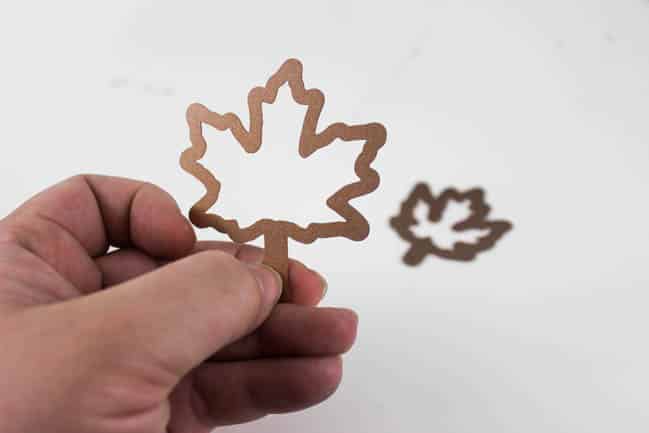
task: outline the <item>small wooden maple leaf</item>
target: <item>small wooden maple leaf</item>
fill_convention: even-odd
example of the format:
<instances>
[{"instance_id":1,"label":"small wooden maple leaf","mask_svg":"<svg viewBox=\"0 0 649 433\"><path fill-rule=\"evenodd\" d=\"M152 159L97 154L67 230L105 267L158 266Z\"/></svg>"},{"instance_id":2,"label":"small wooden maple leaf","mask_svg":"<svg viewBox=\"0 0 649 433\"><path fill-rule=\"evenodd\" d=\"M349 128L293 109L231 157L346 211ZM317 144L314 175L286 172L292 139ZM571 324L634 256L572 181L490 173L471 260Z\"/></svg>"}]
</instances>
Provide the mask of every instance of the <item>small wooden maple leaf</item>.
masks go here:
<instances>
[{"instance_id":1,"label":"small wooden maple leaf","mask_svg":"<svg viewBox=\"0 0 649 433\"><path fill-rule=\"evenodd\" d=\"M438 197L434 197L426 183L418 183L401 206L400 213L390 220L390 224L402 238L412 244L402 259L407 264L413 266L420 264L428 254L443 258L461 261L473 260L477 254L493 247L504 234L513 227L509 221L487 221L490 208L484 201L484 191L478 188L472 189L462 193L452 188L444 190ZM420 227L425 228L425 222L438 224L442 229L449 229L454 236L449 245L444 245L429 234L422 233ZM445 216L453 206L468 201L468 205L459 211L459 216L449 217ZM415 213L419 213L419 219Z\"/></svg>"},{"instance_id":2,"label":"small wooden maple leaf","mask_svg":"<svg viewBox=\"0 0 649 433\"><path fill-rule=\"evenodd\" d=\"M288 255L288 237L304 243L310 243L319 238L342 236L358 241L366 238L369 233L368 221L348 202L352 199L373 192L379 186L379 175L370 166L386 139L386 130L380 123L349 125L342 123L333 123L317 134L318 121L324 104L324 95L319 89L305 89L302 77L302 65L297 59L289 59L269 79L264 87L253 88L248 95L250 123L248 130L234 113L219 114L211 111L201 104L191 104L186 112L192 146L182 153L180 161L182 168L202 182L207 192L190 210L190 220L198 227L210 227L227 234L236 242L247 242L264 235L265 253L264 262L278 271L287 283ZM235 219L227 219L207 211L218 201L221 185L214 175L198 161L205 155L207 144L202 132L203 123L222 131L228 130L247 153L256 153L262 145L263 119L262 103L271 104L275 102L279 88L287 83L290 88L292 97L296 103L307 106L298 147L299 155L305 158L338 139L345 141L364 141L362 149L353 165L359 180L341 188L326 200L327 205L342 217L343 221L315 223L302 227L290 221L262 219L247 227L241 228Z\"/></svg>"}]
</instances>

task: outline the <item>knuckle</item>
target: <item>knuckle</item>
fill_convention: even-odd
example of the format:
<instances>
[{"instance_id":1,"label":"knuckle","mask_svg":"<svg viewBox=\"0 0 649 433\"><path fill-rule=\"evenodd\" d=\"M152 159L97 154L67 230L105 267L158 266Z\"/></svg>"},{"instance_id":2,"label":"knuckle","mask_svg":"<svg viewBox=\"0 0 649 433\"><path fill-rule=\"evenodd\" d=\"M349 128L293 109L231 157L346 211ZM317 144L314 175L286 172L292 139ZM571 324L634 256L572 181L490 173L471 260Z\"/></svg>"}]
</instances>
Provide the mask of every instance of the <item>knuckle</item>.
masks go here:
<instances>
[{"instance_id":1,"label":"knuckle","mask_svg":"<svg viewBox=\"0 0 649 433\"><path fill-rule=\"evenodd\" d=\"M5 220L0 225L0 243L20 244L22 239L24 238L24 230L21 226L9 221Z\"/></svg>"},{"instance_id":2,"label":"knuckle","mask_svg":"<svg viewBox=\"0 0 649 433\"><path fill-rule=\"evenodd\" d=\"M242 244L236 249L235 257L241 261L248 263L261 263L263 256L263 250L258 247L246 244Z\"/></svg>"},{"instance_id":3,"label":"knuckle","mask_svg":"<svg viewBox=\"0 0 649 433\"><path fill-rule=\"evenodd\" d=\"M164 195L165 196L172 197L169 193L159 186L153 183L146 181L142 181L139 186L140 191L144 191L148 193Z\"/></svg>"},{"instance_id":4,"label":"knuckle","mask_svg":"<svg viewBox=\"0 0 649 433\"><path fill-rule=\"evenodd\" d=\"M27 248L32 244L32 240L35 236L35 227L40 226L33 221L34 218L30 216L23 216L19 218L15 217L3 221L0 225L0 243L5 244L12 244L22 246Z\"/></svg>"},{"instance_id":5,"label":"knuckle","mask_svg":"<svg viewBox=\"0 0 649 433\"><path fill-rule=\"evenodd\" d=\"M88 174L78 174L69 177L65 179L61 182L61 184L68 185L81 186L86 187L88 184L88 178L91 176Z\"/></svg>"}]
</instances>

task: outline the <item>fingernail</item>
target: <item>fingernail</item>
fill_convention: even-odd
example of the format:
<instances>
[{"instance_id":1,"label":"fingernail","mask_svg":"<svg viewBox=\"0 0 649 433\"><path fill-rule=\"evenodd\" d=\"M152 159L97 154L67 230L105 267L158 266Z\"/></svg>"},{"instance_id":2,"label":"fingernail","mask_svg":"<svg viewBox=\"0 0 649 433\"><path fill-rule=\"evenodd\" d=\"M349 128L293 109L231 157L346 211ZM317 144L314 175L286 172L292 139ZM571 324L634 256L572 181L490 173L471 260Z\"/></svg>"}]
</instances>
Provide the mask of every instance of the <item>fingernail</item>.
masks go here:
<instances>
[{"instance_id":1,"label":"fingernail","mask_svg":"<svg viewBox=\"0 0 649 433\"><path fill-rule=\"evenodd\" d=\"M282 293L282 279L278 272L268 266L261 264L254 265L248 265L253 275L256 279L266 301L273 304L278 301Z\"/></svg>"}]
</instances>

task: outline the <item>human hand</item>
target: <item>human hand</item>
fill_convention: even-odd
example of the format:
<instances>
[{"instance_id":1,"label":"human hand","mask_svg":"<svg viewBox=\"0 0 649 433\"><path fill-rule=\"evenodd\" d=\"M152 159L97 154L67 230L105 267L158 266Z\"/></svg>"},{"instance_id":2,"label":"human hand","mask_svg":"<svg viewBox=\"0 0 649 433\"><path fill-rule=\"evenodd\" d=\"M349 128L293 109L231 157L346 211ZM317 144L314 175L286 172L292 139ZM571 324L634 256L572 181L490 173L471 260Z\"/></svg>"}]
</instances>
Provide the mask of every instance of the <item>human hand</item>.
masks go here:
<instances>
[{"instance_id":1,"label":"human hand","mask_svg":"<svg viewBox=\"0 0 649 433\"><path fill-rule=\"evenodd\" d=\"M314 307L323 295L323 283L317 274L294 260L289 267L290 303L275 305L281 293L279 276L260 264L262 252L254 247L217 242L197 243L192 229L169 195L153 185L126 179L97 176L78 176L55 186L28 201L0 223L0 431L4 433L207 433L216 426L251 421L267 414L300 410L324 400L336 389L341 377L341 355L351 347L355 338L357 318L350 310ZM108 254L109 245L121 248Z\"/></svg>"}]
</instances>

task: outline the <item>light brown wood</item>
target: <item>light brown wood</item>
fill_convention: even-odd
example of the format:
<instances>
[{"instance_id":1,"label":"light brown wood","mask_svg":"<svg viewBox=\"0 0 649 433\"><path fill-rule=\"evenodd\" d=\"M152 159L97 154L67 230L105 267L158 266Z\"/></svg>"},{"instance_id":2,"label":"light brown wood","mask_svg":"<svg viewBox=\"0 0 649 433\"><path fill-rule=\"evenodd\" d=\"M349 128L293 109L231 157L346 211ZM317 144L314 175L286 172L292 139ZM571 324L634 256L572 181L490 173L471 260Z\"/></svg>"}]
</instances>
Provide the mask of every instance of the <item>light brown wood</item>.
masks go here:
<instances>
[{"instance_id":1,"label":"light brown wood","mask_svg":"<svg viewBox=\"0 0 649 433\"><path fill-rule=\"evenodd\" d=\"M264 264L273 268L279 273L282 279L284 290L283 297L291 299L290 294L285 291L290 290L288 276L288 237L280 231L271 231L264 233L264 257L263 262Z\"/></svg>"},{"instance_id":2,"label":"light brown wood","mask_svg":"<svg viewBox=\"0 0 649 433\"><path fill-rule=\"evenodd\" d=\"M325 100L324 94L318 89L306 89L302 77L303 66L297 59L289 59L269 79L264 87L255 87L249 92L248 101L250 124L247 130L238 116L232 113L221 114L211 111L203 105L195 103L189 106L186 117L189 126L191 146L182 153L180 163L183 169L198 179L205 186L206 194L190 209L189 218L197 227L211 227L228 235L233 241L243 243L264 235L266 248L264 261L278 271L287 282L288 256L287 244L288 237L303 243L310 243L319 238L341 236L358 241L365 239L369 233L369 223L348 201L373 191L379 186L379 174L370 167L386 140L386 128L378 123L348 125L344 123L334 123L317 133L319 119ZM344 186L327 199L326 204L342 217L344 221L312 223L302 227L292 222L267 219L262 219L247 227L242 228L235 219L227 219L208 211L218 201L221 185L216 176L198 162L205 154L208 145L201 130L205 124L221 131L229 130L247 153L257 152L262 145L263 131L263 103L271 104L275 101L279 88L287 83L290 88L293 100L307 108L300 136L298 151L303 158L307 158L316 151L331 144L335 140L364 142L354 165L358 181Z\"/></svg>"}]
</instances>

